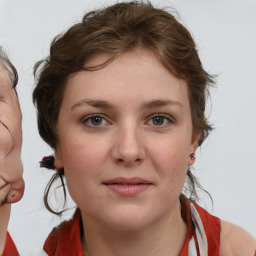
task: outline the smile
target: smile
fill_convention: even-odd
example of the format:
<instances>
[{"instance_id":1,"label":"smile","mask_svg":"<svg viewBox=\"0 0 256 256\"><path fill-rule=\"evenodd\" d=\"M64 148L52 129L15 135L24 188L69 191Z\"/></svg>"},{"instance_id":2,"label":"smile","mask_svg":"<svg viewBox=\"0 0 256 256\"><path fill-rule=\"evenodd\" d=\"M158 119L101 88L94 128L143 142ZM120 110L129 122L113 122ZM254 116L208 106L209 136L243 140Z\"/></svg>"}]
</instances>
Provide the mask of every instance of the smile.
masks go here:
<instances>
[{"instance_id":1,"label":"smile","mask_svg":"<svg viewBox=\"0 0 256 256\"><path fill-rule=\"evenodd\" d=\"M131 197L129 196L134 196L146 190L152 186L153 184L147 180L136 177L132 178L117 177L109 180L105 182L103 182L104 185L113 192L119 195L124 196Z\"/></svg>"}]
</instances>

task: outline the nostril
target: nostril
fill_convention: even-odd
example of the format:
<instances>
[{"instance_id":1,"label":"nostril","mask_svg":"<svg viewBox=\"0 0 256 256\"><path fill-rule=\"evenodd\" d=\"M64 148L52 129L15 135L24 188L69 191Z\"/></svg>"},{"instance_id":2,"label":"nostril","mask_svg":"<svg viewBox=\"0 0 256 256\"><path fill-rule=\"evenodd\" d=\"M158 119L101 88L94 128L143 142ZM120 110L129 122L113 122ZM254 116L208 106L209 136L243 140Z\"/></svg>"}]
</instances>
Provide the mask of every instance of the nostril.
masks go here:
<instances>
[{"instance_id":1,"label":"nostril","mask_svg":"<svg viewBox=\"0 0 256 256\"><path fill-rule=\"evenodd\" d=\"M10 191L7 197L7 202L10 203L15 203L21 200L22 196L23 197L25 185L23 179L20 180L16 182L12 183L12 186Z\"/></svg>"},{"instance_id":2,"label":"nostril","mask_svg":"<svg viewBox=\"0 0 256 256\"><path fill-rule=\"evenodd\" d=\"M15 203L19 201L21 200L19 199L21 199L23 195L23 191L11 190L7 197L7 202L13 204L11 203Z\"/></svg>"}]
</instances>

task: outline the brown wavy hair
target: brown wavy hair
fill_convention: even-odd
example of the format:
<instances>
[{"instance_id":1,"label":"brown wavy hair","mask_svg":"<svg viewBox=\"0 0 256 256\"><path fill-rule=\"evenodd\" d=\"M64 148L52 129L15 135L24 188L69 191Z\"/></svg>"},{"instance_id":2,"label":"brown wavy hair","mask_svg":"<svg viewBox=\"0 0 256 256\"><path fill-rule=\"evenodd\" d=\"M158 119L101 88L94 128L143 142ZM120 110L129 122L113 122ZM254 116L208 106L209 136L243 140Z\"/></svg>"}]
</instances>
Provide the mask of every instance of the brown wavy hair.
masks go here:
<instances>
[{"instance_id":1,"label":"brown wavy hair","mask_svg":"<svg viewBox=\"0 0 256 256\"><path fill-rule=\"evenodd\" d=\"M66 83L71 74L83 70L93 71L102 68L123 53L139 48L147 48L156 54L163 66L178 78L187 81L194 134L199 132L200 136L198 145L201 145L212 129L205 116L205 108L208 91L208 86L214 83L214 77L208 74L204 69L199 58L195 42L187 29L171 14L163 9L156 8L149 2L139 2L135 1L118 3L105 8L89 12L83 16L82 21L72 26L65 32L57 36L51 43L50 54L47 58L36 63L34 70L36 85L33 94L33 101L37 108L37 112L39 133L45 142L55 149L58 144L58 118ZM45 205L51 212L55 213L48 204L48 197L51 185L60 177L66 194L63 178L64 170L56 170L45 191ZM88 60L95 55L100 53L109 53L111 57L106 62L96 66L85 66ZM199 183L188 168L187 191L197 199L196 187ZM47 168L54 169L54 157L49 157L40 163Z\"/></svg>"}]
</instances>

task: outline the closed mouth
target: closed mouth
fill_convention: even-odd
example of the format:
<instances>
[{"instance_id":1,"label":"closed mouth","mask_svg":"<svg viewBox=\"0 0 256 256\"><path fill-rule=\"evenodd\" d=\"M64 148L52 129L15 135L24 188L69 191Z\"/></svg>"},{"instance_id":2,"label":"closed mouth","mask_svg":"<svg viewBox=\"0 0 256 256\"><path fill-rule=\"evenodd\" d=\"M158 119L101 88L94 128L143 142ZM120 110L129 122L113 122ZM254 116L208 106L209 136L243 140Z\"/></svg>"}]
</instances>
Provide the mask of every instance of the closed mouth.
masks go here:
<instances>
[{"instance_id":1,"label":"closed mouth","mask_svg":"<svg viewBox=\"0 0 256 256\"><path fill-rule=\"evenodd\" d=\"M112 179L102 183L106 186L106 187L116 194L123 197L133 197L149 189L153 184L147 180L136 177L131 178L117 177Z\"/></svg>"},{"instance_id":2,"label":"closed mouth","mask_svg":"<svg viewBox=\"0 0 256 256\"><path fill-rule=\"evenodd\" d=\"M121 177L117 177L103 182L104 185L152 185L152 182L149 181L141 178L136 177L130 178Z\"/></svg>"}]
</instances>

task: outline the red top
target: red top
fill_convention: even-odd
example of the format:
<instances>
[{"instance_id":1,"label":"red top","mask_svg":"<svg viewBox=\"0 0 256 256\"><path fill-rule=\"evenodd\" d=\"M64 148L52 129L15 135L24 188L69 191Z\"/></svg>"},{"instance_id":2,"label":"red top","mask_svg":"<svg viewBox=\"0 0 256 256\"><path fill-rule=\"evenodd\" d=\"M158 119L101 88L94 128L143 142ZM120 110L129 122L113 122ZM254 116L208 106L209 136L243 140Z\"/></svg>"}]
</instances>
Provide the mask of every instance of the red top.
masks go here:
<instances>
[{"instance_id":1,"label":"red top","mask_svg":"<svg viewBox=\"0 0 256 256\"><path fill-rule=\"evenodd\" d=\"M220 219L210 214L204 209L195 203L193 201L193 205L195 206L197 211L199 215L207 238L208 248L208 256L219 256L220 235L221 227ZM186 215L185 220L187 223L187 233L185 241L182 249L179 255L180 256L188 256L188 251L190 237L193 236L195 241L197 253L198 256L200 256L199 247L195 230L194 226L192 222L191 214L190 209L191 204L190 200L189 200L185 198L185 200L184 204L186 205L185 210L186 208Z\"/></svg>"},{"instance_id":2,"label":"red top","mask_svg":"<svg viewBox=\"0 0 256 256\"><path fill-rule=\"evenodd\" d=\"M3 256L19 256L19 254L13 241L11 237L7 231L7 233L6 242L3 254Z\"/></svg>"},{"instance_id":3,"label":"red top","mask_svg":"<svg viewBox=\"0 0 256 256\"><path fill-rule=\"evenodd\" d=\"M45 242L44 247L45 252L50 256L84 256L81 239L82 235L82 223L81 214L79 209L77 209L72 219L68 221L64 222L58 227L53 229L53 230L48 237ZM220 224L220 220L216 217L210 214L205 210L193 202L201 219L207 239L208 245L208 256L219 256L220 231L221 227ZM200 255L197 242L197 239L193 223L192 224L190 213L190 202L188 199L186 202L186 208L187 216L186 220L188 228L187 229L187 233L184 244L179 256L188 256L188 252L189 242L193 235L196 243L197 255ZM3 256L17 256L19 255L13 242L8 233L5 249Z\"/></svg>"},{"instance_id":4,"label":"red top","mask_svg":"<svg viewBox=\"0 0 256 256\"><path fill-rule=\"evenodd\" d=\"M84 256L84 253L83 253L81 240L82 224L81 214L79 209L77 209L72 219L68 221L62 223L58 228L54 228L46 240L44 245L44 249L49 256L66 256L64 255L73 256Z\"/></svg>"},{"instance_id":5,"label":"red top","mask_svg":"<svg viewBox=\"0 0 256 256\"><path fill-rule=\"evenodd\" d=\"M194 202L194 204L203 224L204 229L206 234L208 245L208 256L219 256L220 235L221 227L220 219L214 216L210 215L207 211L196 204Z\"/></svg>"}]
</instances>

